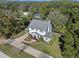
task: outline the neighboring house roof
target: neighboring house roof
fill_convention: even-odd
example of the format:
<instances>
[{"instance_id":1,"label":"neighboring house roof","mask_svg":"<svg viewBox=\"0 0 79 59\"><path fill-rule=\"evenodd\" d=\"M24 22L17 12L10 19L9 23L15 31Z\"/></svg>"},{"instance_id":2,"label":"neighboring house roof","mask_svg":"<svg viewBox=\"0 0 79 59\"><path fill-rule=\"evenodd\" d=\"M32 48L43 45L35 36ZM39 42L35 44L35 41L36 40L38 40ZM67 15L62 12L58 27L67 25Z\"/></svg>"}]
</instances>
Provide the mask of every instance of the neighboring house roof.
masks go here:
<instances>
[{"instance_id":1,"label":"neighboring house roof","mask_svg":"<svg viewBox=\"0 0 79 59\"><path fill-rule=\"evenodd\" d=\"M39 29L41 31L46 31L49 25L50 27L51 25L49 22L45 21L37 20L34 19L30 22L29 27L33 28L32 29L36 28L34 29Z\"/></svg>"},{"instance_id":2,"label":"neighboring house roof","mask_svg":"<svg viewBox=\"0 0 79 59\"><path fill-rule=\"evenodd\" d=\"M53 34L51 33L53 32L47 32L45 36L43 37L51 38Z\"/></svg>"},{"instance_id":3,"label":"neighboring house roof","mask_svg":"<svg viewBox=\"0 0 79 59\"><path fill-rule=\"evenodd\" d=\"M37 18L41 18L41 14L35 14L34 17Z\"/></svg>"},{"instance_id":4,"label":"neighboring house roof","mask_svg":"<svg viewBox=\"0 0 79 59\"><path fill-rule=\"evenodd\" d=\"M41 14L35 14L35 16L41 16Z\"/></svg>"}]
</instances>

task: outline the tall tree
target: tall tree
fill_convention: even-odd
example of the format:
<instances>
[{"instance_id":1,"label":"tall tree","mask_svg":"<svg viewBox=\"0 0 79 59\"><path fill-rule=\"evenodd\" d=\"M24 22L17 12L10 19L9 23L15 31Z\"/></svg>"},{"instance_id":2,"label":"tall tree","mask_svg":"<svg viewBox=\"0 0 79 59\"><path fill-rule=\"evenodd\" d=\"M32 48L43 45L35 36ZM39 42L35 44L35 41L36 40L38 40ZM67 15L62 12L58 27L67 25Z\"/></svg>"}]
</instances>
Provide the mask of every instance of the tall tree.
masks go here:
<instances>
[{"instance_id":1,"label":"tall tree","mask_svg":"<svg viewBox=\"0 0 79 59\"><path fill-rule=\"evenodd\" d=\"M63 56L66 57L75 57L76 51L73 45L74 45L74 42L73 35L67 31L66 31L64 35L64 47Z\"/></svg>"},{"instance_id":2,"label":"tall tree","mask_svg":"<svg viewBox=\"0 0 79 59\"><path fill-rule=\"evenodd\" d=\"M60 32L64 32L66 22L68 21L67 17L62 14L61 12L56 9L52 10L54 11L49 12L49 15L47 16L47 20L50 20L54 26L56 31Z\"/></svg>"}]
</instances>

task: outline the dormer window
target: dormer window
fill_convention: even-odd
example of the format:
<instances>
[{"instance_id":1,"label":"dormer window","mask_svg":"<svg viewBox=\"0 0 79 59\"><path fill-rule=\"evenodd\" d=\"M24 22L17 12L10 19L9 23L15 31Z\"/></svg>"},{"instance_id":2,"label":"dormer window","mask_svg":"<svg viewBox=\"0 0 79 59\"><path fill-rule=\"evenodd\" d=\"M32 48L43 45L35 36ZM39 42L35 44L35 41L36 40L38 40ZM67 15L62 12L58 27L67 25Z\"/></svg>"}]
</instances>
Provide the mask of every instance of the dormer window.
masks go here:
<instances>
[{"instance_id":1,"label":"dormer window","mask_svg":"<svg viewBox=\"0 0 79 59\"><path fill-rule=\"evenodd\" d=\"M48 31L49 33L50 29L48 26Z\"/></svg>"},{"instance_id":2,"label":"dormer window","mask_svg":"<svg viewBox=\"0 0 79 59\"><path fill-rule=\"evenodd\" d=\"M33 30L36 31L36 29Z\"/></svg>"},{"instance_id":3,"label":"dormer window","mask_svg":"<svg viewBox=\"0 0 79 59\"><path fill-rule=\"evenodd\" d=\"M43 32L45 36L45 31L43 31Z\"/></svg>"}]
</instances>

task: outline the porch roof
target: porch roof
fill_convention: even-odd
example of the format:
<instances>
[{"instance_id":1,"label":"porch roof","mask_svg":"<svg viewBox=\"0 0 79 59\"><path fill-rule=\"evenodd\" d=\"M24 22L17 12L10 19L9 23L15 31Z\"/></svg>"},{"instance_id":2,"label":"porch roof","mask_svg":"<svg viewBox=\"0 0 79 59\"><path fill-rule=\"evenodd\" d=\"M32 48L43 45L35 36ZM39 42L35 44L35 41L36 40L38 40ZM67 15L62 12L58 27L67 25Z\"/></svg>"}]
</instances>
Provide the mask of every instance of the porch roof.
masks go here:
<instances>
[{"instance_id":1,"label":"porch roof","mask_svg":"<svg viewBox=\"0 0 79 59\"><path fill-rule=\"evenodd\" d=\"M53 36L52 32L47 32L45 36L44 34L44 37L51 38Z\"/></svg>"}]
</instances>

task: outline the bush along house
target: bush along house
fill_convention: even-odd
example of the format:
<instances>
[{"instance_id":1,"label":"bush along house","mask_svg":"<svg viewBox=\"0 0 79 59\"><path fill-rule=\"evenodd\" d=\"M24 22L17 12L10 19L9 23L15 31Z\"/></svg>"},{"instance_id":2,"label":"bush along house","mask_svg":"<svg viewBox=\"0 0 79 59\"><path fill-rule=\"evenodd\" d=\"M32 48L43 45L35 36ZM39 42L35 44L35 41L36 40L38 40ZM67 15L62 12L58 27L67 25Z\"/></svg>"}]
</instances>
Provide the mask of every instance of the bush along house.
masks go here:
<instances>
[{"instance_id":1,"label":"bush along house","mask_svg":"<svg viewBox=\"0 0 79 59\"><path fill-rule=\"evenodd\" d=\"M46 21L37 20L33 19L30 23L28 27L29 31L30 35L31 34L33 38L38 39L42 37L44 41L49 42L51 39L53 35L52 32L52 25L49 20L48 22Z\"/></svg>"}]
</instances>

